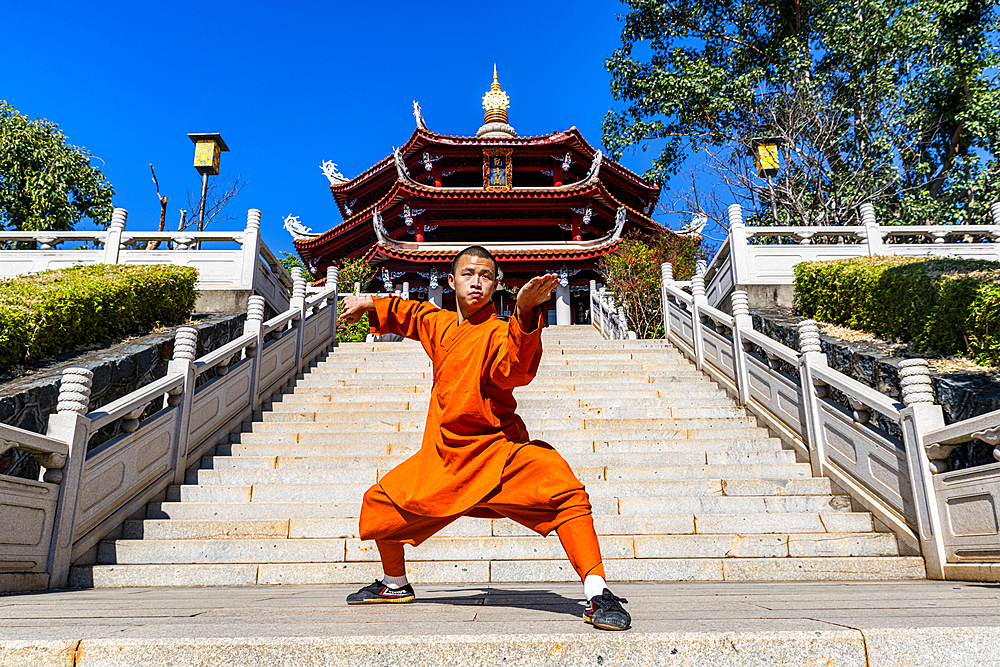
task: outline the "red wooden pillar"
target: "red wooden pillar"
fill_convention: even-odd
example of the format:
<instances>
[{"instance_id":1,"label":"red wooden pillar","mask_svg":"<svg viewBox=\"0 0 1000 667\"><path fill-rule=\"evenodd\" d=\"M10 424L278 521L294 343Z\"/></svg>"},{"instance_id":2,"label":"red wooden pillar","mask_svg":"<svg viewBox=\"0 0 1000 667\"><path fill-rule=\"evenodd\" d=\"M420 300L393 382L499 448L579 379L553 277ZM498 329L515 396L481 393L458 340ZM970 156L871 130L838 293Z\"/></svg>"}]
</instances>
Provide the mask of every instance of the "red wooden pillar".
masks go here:
<instances>
[{"instance_id":1,"label":"red wooden pillar","mask_svg":"<svg viewBox=\"0 0 1000 667\"><path fill-rule=\"evenodd\" d=\"M414 222L415 232L415 240L418 244L424 242L424 214L420 214ZM438 176L441 171L438 170ZM438 168L435 166L436 170Z\"/></svg>"},{"instance_id":2,"label":"red wooden pillar","mask_svg":"<svg viewBox=\"0 0 1000 667\"><path fill-rule=\"evenodd\" d=\"M574 213L573 216L571 226L572 224L572 241L582 241L582 231L581 227L582 219L580 215Z\"/></svg>"},{"instance_id":3,"label":"red wooden pillar","mask_svg":"<svg viewBox=\"0 0 1000 667\"><path fill-rule=\"evenodd\" d=\"M440 160L433 162L432 170L434 187L442 187L442 171L440 163Z\"/></svg>"},{"instance_id":4,"label":"red wooden pillar","mask_svg":"<svg viewBox=\"0 0 1000 667\"><path fill-rule=\"evenodd\" d=\"M562 175L561 162L557 162L553 170L553 185L556 187L562 186L563 183L562 179Z\"/></svg>"}]
</instances>

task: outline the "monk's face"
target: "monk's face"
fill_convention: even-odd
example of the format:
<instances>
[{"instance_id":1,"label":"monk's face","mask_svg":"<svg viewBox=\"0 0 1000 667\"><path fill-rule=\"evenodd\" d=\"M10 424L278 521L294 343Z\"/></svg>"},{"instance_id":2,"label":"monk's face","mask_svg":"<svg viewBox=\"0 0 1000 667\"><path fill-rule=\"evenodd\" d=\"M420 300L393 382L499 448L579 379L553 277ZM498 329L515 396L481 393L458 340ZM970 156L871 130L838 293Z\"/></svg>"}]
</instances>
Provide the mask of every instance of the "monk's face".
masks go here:
<instances>
[{"instance_id":1,"label":"monk's face","mask_svg":"<svg viewBox=\"0 0 1000 667\"><path fill-rule=\"evenodd\" d=\"M461 257L455 273L448 276L449 284L455 291L457 305L466 313L471 313L486 305L490 301L496 286L495 264L487 258L466 255Z\"/></svg>"}]
</instances>

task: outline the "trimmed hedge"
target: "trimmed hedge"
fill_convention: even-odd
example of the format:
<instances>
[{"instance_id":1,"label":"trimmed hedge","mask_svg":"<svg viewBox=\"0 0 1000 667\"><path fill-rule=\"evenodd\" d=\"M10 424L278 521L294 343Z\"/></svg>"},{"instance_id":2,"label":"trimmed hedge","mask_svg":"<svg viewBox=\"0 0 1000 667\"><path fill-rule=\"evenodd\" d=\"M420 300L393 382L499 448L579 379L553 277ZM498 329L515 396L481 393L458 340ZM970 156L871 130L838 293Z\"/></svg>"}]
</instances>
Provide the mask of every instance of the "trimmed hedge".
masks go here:
<instances>
[{"instance_id":1,"label":"trimmed hedge","mask_svg":"<svg viewBox=\"0 0 1000 667\"><path fill-rule=\"evenodd\" d=\"M193 310L197 294L194 287L198 272L195 268L167 265L91 265L51 271L0 281L0 372L22 363L64 352L77 347L145 330L159 325L174 324L185 321Z\"/></svg>"},{"instance_id":2,"label":"trimmed hedge","mask_svg":"<svg viewBox=\"0 0 1000 667\"><path fill-rule=\"evenodd\" d=\"M911 344L915 349L944 354L969 353L979 363L1000 366L1000 263L992 261L890 256L801 263L795 267L796 304L802 315L847 326Z\"/></svg>"}]
</instances>

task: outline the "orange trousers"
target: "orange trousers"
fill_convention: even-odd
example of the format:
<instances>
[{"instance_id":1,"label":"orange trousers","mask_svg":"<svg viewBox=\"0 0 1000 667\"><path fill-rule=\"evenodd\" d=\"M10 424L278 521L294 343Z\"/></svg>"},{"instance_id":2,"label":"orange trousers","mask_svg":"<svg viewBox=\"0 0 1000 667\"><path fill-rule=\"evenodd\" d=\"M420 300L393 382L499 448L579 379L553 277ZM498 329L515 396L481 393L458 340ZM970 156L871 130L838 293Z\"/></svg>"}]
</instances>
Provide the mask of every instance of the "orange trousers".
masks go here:
<instances>
[{"instance_id":1,"label":"orange trousers","mask_svg":"<svg viewBox=\"0 0 1000 667\"><path fill-rule=\"evenodd\" d=\"M485 498L464 514L436 517L413 514L395 505L378 483L365 493L360 516L360 537L364 540L375 540L380 553L384 575L402 577L405 573L404 544L418 545L462 516L506 517L544 536L555 529L571 563L582 580L588 574L605 576L598 540L593 525L591 504L584 486L576 477L563 458L549 446L530 443L520 447L509 457L502 474L500 484Z\"/></svg>"}]
</instances>

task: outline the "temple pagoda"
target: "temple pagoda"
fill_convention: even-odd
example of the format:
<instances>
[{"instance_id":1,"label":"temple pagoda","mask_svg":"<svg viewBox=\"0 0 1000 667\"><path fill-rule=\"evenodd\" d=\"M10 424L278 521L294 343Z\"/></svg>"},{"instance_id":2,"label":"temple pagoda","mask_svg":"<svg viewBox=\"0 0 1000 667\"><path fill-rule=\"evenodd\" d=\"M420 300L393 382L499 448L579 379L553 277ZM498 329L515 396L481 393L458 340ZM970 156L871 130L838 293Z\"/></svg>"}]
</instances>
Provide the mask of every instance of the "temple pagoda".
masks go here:
<instances>
[{"instance_id":1,"label":"temple pagoda","mask_svg":"<svg viewBox=\"0 0 1000 667\"><path fill-rule=\"evenodd\" d=\"M530 277L549 271L563 276L554 301L548 303L547 319L552 325L586 322L588 309L586 295L591 279L601 283L597 260L617 247L624 232L633 229L651 231L664 229L649 217L659 197L660 189L591 147L575 127L543 136L519 137L508 121L509 98L498 82L495 68L493 82L483 99L484 123L474 136L452 136L430 132L415 101L416 129L407 143L353 179L342 176L332 162L322 165L343 221L321 235L291 229L299 256L318 273L345 258L363 258L379 270L377 289L391 291L408 282L410 298L426 298L439 305L454 307L446 279L452 258L467 245L484 245L499 261L504 289L494 299L499 313L511 312L516 291Z\"/></svg>"}]
</instances>

